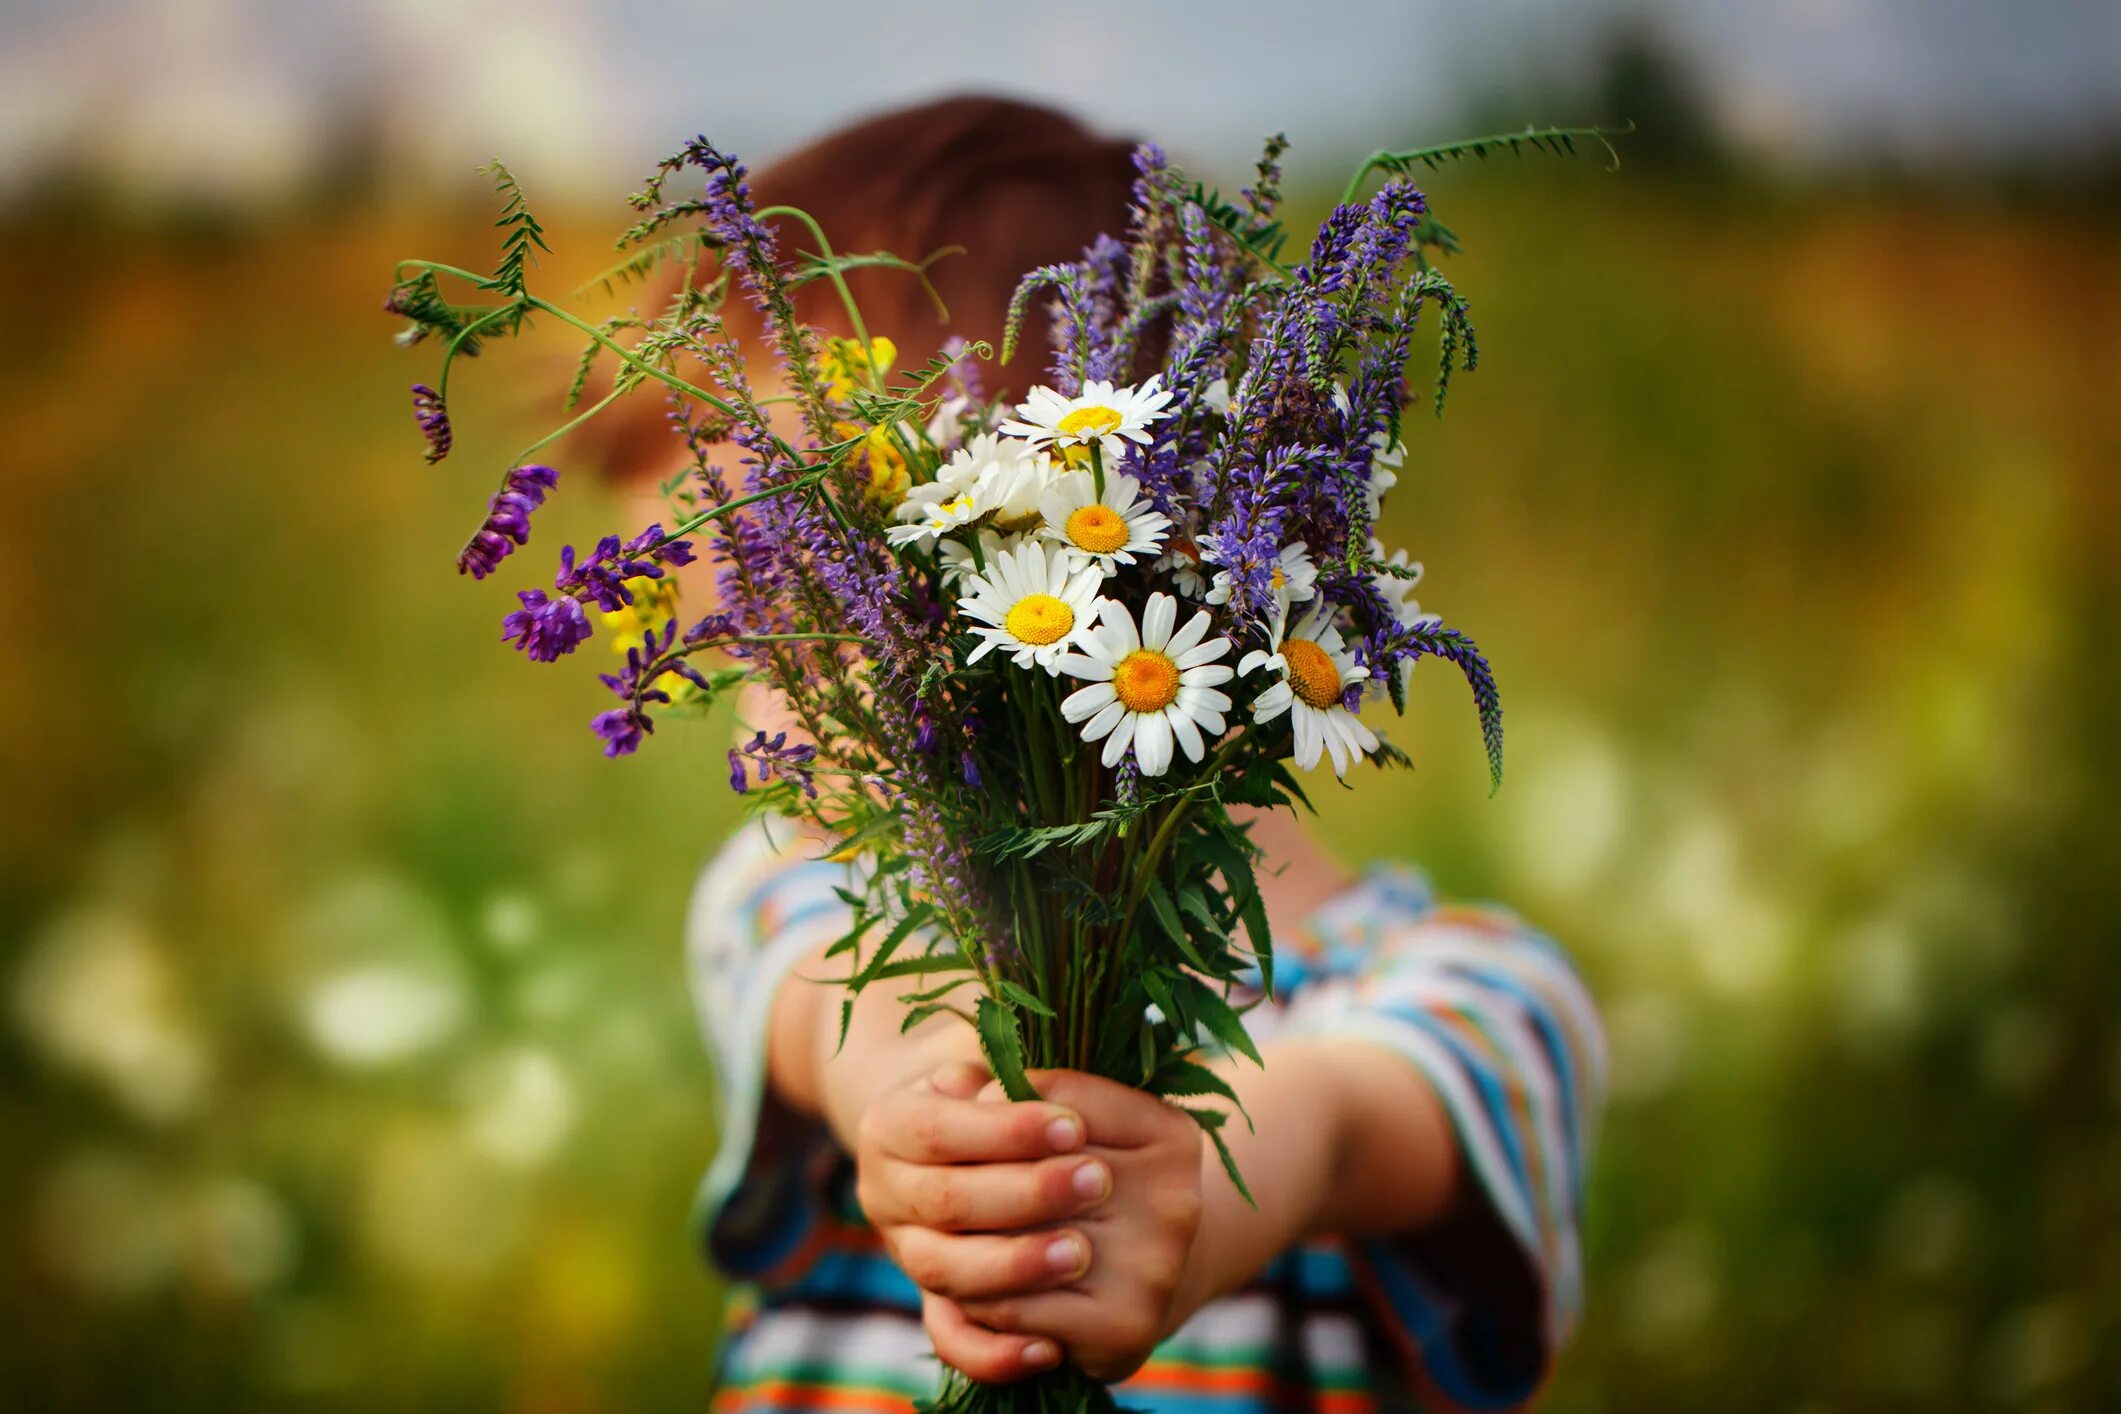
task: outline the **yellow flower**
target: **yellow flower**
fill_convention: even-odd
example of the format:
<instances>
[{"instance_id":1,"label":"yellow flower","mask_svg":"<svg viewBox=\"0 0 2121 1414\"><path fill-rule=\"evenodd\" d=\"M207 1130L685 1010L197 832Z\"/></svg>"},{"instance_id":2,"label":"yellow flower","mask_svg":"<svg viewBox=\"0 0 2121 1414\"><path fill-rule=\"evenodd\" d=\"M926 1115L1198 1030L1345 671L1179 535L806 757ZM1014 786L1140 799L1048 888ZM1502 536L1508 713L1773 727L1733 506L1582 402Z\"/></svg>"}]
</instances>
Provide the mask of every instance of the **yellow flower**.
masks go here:
<instances>
[{"instance_id":1,"label":"yellow flower","mask_svg":"<svg viewBox=\"0 0 2121 1414\"><path fill-rule=\"evenodd\" d=\"M878 337L871 339L866 351L859 340L848 338L830 338L818 355L818 371L826 382L828 395L836 401L846 402L858 386L869 387L872 376L879 380L894 366L898 354L895 345L889 338Z\"/></svg>"},{"instance_id":2,"label":"yellow flower","mask_svg":"<svg viewBox=\"0 0 2121 1414\"><path fill-rule=\"evenodd\" d=\"M913 483L906 455L900 444L898 431L903 424L893 423L873 428L864 435L856 423L842 422L835 425L836 435L843 439L863 436L864 444L856 459L861 470L865 495L879 501L896 505Z\"/></svg>"},{"instance_id":3,"label":"yellow flower","mask_svg":"<svg viewBox=\"0 0 2121 1414\"><path fill-rule=\"evenodd\" d=\"M630 650L643 647L652 636L659 635L678 612L679 590L673 576L667 574L659 579L639 575L624 582L633 597L633 602L611 611L599 611L600 621L609 634L612 651L621 658ZM690 680L675 672L659 674L653 686L669 694L674 704L694 689Z\"/></svg>"}]
</instances>

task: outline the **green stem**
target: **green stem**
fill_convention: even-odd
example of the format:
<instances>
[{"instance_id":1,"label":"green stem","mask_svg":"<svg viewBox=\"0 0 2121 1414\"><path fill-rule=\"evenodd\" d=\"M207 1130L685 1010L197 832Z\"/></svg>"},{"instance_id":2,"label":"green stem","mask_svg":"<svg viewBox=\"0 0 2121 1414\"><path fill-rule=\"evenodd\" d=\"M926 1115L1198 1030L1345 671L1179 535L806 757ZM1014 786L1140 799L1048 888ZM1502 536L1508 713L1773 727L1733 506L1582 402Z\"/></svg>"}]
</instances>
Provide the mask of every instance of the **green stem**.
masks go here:
<instances>
[{"instance_id":1,"label":"green stem","mask_svg":"<svg viewBox=\"0 0 2121 1414\"><path fill-rule=\"evenodd\" d=\"M874 366L871 340L857 305L837 264L835 252L820 226L808 212L796 207L783 205L762 209L755 214L760 221L779 215L790 216L804 224L819 245L819 252L829 278L837 291L855 336L862 345L865 362L865 374L873 390L881 394L883 390L882 381Z\"/></svg>"}]
</instances>

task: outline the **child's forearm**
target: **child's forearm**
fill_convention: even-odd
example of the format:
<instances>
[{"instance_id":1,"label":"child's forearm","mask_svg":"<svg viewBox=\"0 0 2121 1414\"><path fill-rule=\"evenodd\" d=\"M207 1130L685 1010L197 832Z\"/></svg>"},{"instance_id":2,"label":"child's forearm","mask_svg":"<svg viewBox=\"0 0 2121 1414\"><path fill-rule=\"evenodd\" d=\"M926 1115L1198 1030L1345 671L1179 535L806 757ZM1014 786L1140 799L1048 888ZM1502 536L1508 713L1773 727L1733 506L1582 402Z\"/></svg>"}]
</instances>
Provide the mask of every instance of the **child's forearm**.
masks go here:
<instances>
[{"instance_id":1,"label":"child's forearm","mask_svg":"<svg viewBox=\"0 0 2121 1414\"><path fill-rule=\"evenodd\" d=\"M1292 1243L1321 1234L1373 1236L1418 1230L1436 1221L1450 1208L1460 1183L1461 1161L1454 1131L1439 1099L1417 1070L1394 1053L1361 1041L1306 1038L1269 1046L1263 1068L1240 1062L1219 1067L1243 1100L1255 1128L1234 1116L1223 1131L1258 1207L1250 1207L1225 1177L1213 1152L1204 1154L1202 1221L1176 1307L1180 1319L1217 1297L1242 1288Z\"/></svg>"}]
</instances>

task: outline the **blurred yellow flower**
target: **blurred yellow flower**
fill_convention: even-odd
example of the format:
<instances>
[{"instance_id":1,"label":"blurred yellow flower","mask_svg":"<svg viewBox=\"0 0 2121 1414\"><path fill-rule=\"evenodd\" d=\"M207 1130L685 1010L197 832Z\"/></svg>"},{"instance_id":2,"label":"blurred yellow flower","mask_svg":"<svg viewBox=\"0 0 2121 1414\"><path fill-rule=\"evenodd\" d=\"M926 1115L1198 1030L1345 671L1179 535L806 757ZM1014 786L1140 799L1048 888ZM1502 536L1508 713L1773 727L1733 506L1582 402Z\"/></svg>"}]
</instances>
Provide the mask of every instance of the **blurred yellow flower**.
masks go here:
<instances>
[{"instance_id":1,"label":"blurred yellow flower","mask_svg":"<svg viewBox=\"0 0 2121 1414\"><path fill-rule=\"evenodd\" d=\"M859 385L868 385L872 377L879 379L894 366L897 356L896 345L889 338L877 337L869 341L866 352L860 340L850 338L830 338L818 356L818 370L826 382L828 395L836 401L846 402Z\"/></svg>"},{"instance_id":2,"label":"blurred yellow flower","mask_svg":"<svg viewBox=\"0 0 2121 1414\"><path fill-rule=\"evenodd\" d=\"M900 422L871 428L864 434L858 423L842 422L835 425L835 433L842 439L864 438L864 446L857 455L857 464L862 474L862 487L864 494L880 502L896 504L912 484L907 456L899 437Z\"/></svg>"},{"instance_id":3,"label":"blurred yellow flower","mask_svg":"<svg viewBox=\"0 0 2121 1414\"><path fill-rule=\"evenodd\" d=\"M610 611L598 611L602 625L609 634L612 651L621 658L630 650L644 646L651 637L659 635L678 612L679 590L674 577L667 574L659 579L639 575L624 582L633 597L632 603ZM653 686L669 695L674 704L694 690L690 680L675 672L665 672L658 676Z\"/></svg>"}]
</instances>

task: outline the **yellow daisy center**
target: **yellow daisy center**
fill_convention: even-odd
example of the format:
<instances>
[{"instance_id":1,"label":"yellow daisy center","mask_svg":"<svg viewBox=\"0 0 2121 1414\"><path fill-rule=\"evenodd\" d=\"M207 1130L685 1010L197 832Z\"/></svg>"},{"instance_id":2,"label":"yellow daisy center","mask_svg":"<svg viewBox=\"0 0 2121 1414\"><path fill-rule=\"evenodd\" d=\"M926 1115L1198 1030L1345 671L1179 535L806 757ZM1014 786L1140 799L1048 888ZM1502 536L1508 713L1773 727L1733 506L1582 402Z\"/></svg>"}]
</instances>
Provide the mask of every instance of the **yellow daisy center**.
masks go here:
<instances>
[{"instance_id":1,"label":"yellow daisy center","mask_svg":"<svg viewBox=\"0 0 2121 1414\"><path fill-rule=\"evenodd\" d=\"M1285 588L1287 584L1287 578L1283 569L1278 566L1272 572L1270 578L1270 586L1273 591L1279 591Z\"/></svg>"},{"instance_id":2,"label":"yellow daisy center","mask_svg":"<svg viewBox=\"0 0 2121 1414\"><path fill-rule=\"evenodd\" d=\"M1178 695L1180 680L1179 668L1169 656L1155 650L1137 649L1129 654L1116 666L1112 683L1115 696L1124 707L1135 713L1155 713L1170 705Z\"/></svg>"},{"instance_id":3,"label":"yellow daisy center","mask_svg":"<svg viewBox=\"0 0 2121 1414\"><path fill-rule=\"evenodd\" d=\"M1110 435L1122 425L1123 417L1115 408L1099 405L1087 405L1073 409L1061 417L1055 427L1064 435L1086 440Z\"/></svg>"},{"instance_id":4,"label":"yellow daisy center","mask_svg":"<svg viewBox=\"0 0 2121 1414\"><path fill-rule=\"evenodd\" d=\"M1009 611L1005 620L1005 628L1018 641L1038 646L1054 643L1070 632L1075 626L1075 613L1068 604L1053 595L1035 592L1019 600Z\"/></svg>"},{"instance_id":5,"label":"yellow daisy center","mask_svg":"<svg viewBox=\"0 0 2121 1414\"><path fill-rule=\"evenodd\" d=\"M931 522L938 527L949 528L955 525L959 516L974 504L972 493L966 492L939 503L931 515Z\"/></svg>"},{"instance_id":6,"label":"yellow daisy center","mask_svg":"<svg viewBox=\"0 0 2121 1414\"><path fill-rule=\"evenodd\" d=\"M1065 533L1069 542L1079 549L1094 554L1109 554L1125 548L1130 537L1127 521L1111 508L1101 504L1091 504L1072 511L1065 522Z\"/></svg>"},{"instance_id":7,"label":"yellow daisy center","mask_svg":"<svg viewBox=\"0 0 2121 1414\"><path fill-rule=\"evenodd\" d=\"M1291 638L1284 642L1280 651L1288 666L1287 679L1296 697L1316 709L1325 710L1340 703L1342 688L1341 676L1329 655L1317 644L1307 639Z\"/></svg>"}]
</instances>

